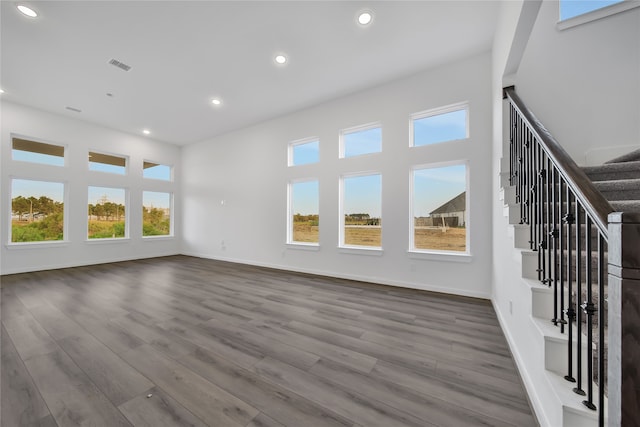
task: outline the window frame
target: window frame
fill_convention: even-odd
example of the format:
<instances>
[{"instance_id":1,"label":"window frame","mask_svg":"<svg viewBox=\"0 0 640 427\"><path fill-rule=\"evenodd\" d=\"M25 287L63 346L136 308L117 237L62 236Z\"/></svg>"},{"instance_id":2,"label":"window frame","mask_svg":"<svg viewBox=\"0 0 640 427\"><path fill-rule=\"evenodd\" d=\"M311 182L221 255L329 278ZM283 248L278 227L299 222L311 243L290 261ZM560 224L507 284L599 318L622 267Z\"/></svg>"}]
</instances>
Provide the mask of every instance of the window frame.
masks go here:
<instances>
[{"instance_id":1,"label":"window frame","mask_svg":"<svg viewBox=\"0 0 640 427\"><path fill-rule=\"evenodd\" d=\"M383 149L383 142L384 138L383 131L383 127L381 122L377 121L342 129L339 132L339 159L356 158L382 153ZM345 144L344 137L349 134L356 133L373 129L377 129L378 127L380 130L380 150L356 155L346 156L345 149Z\"/></svg>"},{"instance_id":2,"label":"window frame","mask_svg":"<svg viewBox=\"0 0 640 427\"><path fill-rule=\"evenodd\" d=\"M344 173L339 175L339 197L338 248L341 252L350 253L363 253L382 254L383 250L382 241L382 225L380 230L381 238L380 246L352 245L345 243L345 213L344 209L345 201L345 179L378 175L380 176L380 219L383 220L383 191L382 172L377 170L370 170L351 173Z\"/></svg>"},{"instance_id":3,"label":"window frame","mask_svg":"<svg viewBox=\"0 0 640 427\"><path fill-rule=\"evenodd\" d=\"M89 216L87 211L85 211L86 215L85 240L86 243L94 244L99 243L127 242L131 240L130 229L131 216L130 213L130 189L126 187L99 185L90 185L85 186L87 198L85 205L87 209L90 203L89 198L89 187L102 188L114 190L124 190L125 221L124 232L124 237L96 238L89 238Z\"/></svg>"},{"instance_id":4,"label":"window frame","mask_svg":"<svg viewBox=\"0 0 640 427\"><path fill-rule=\"evenodd\" d=\"M601 19L639 7L640 7L640 2L625 0L624 1L587 12L586 13L562 20L561 18L561 1L558 2L558 20L556 24L557 29L561 31Z\"/></svg>"},{"instance_id":5,"label":"window frame","mask_svg":"<svg viewBox=\"0 0 640 427\"><path fill-rule=\"evenodd\" d=\"M87 152L87 170L91 173L98 173L107 174L111 176L129 176L130 166L130 156L116 153L98 150L89 149ZM124 173L110 172L109 171L93 170L91 168L91 162L90 158L92 153L96 153L95 154L121 158L125 160ZM93 163L99 163L98 161Z\"/></svg>"},{"instance_id":6,"label":"window frame","mask_svg":"<svg viewBox=\"0 0 640 427\"><path fill-rule=\"evenodd\" d=\"M411 114L409 120L409 147L413 148L426 147L442 144L452 143L462 141L469 141L471 132L470 127L470 110L468 100L456 103L417 112ZM418 145L415 144L415 130L414 121L423 119L462 110L465 110L465 117L466 137L459 139L454 139L436 142L428 144Z\"/></svg>"},{"instance_id":7,"label":"window frame","mask_svg":"<svg viewBox=\"0 0 640 427\"><path fill-rule=\"evenodd\" d=\"M295 214L293 211L293 186L298 183L317 182L318 186L318 217L320 213L320 180L316 177L310 177L306 178L290 179L287 184L287 223L286 244L288 245L302 247L320 247L320 226L318 223L318 242L305 242L293 240L293 215Z\"/></svg>"},{"instance_id":8,"label":"window frame","mask_svg":"<svg viewBox=\"0 0 640 427\"><path fill-rule=\"evenodd\" d=\"M7 192L9 212L8 219L8 224L7 241L4 245L8 248L13 248L28 247L36 245L41 245L44 247L67 245L69 242L69 217L68 213L69 199L69 185L67 180L44 179L27 177L19 175L9 175L9 191ZM22 180L55 183L63 185L63 240L34 241L26 242L12 242L12 220L13 180Z\"/></svg>"},{"instance_id":9,"label":"window frame","mask_svg":"<svg viewBox=\"0 0 640 427\"><path fill-rule=\"evenodd\" d=\"M309 137L301 139L292 141L288 143L287 163L287 167L295 167L311 165L316 164L320 162L320 137ZM318 143L318 158L316 161L307 163L297 164L294 163L294 147L311 143L316 142Z\"/></svg>"},{"instance_id":10,"label":"window frame","mask_svg":"<svg viewBox=\"0 0 640 427\"><path fill-rule=\"evenodd\" d=\"M10 133L11 147L11 161L15 162L26 163L34 165L47 166L52 166L58 168L63 167L61 168L67 167L68 163L68 144L53 143L53 142L39 138L36 138L20 134L14 133ZM40 144L51 145L51 146L60 147L63 149L63 164L59 165L51 164L43 162L35 162L26 160L14 159L14 150L13 145L14 139L29 141ZM26 151L24 150L17 150L20 151Z\"/></svg>"},{"instance_id":11,"label":"window frame","mask_svg":"<svg viewBox=\"0 0 640 427\"><path fill-rule=\"evenodd\" d=\"M175 237L174 218L174 193L171 191L145 190L142 190L141 199L141 213L142 227L144 227L144 193L148 192L151 193L160 193L169 194L169 208L170 212L169 225L170 229L169 234L161 235L154 235L144 236L144 228L141 229L141 235L142 239L166 239Z\"/></svg>"},{"instance_id":12,"label":"window frame","mask_svg":"<svg viewBox=\"0 0 640 427\"><path fill-rule=\"evenodd\" d=\"M471 196L470 163L468 159L457 159L457 160L411 165L409 175L409 248L407 251L412 258L423 258L427 259L432 258L437 259L441 257L448 257L449 260L454 260L462 258L466 258L470 260L472 254L471 247L471 209L470 202ZM452 251L428 249L415 248L415 219L414 215L415 201L415 172L418 170L443 168L460 165L465 165L465 226L466 230L465 235L465 251Z\"/></svg>"}]
</instances>

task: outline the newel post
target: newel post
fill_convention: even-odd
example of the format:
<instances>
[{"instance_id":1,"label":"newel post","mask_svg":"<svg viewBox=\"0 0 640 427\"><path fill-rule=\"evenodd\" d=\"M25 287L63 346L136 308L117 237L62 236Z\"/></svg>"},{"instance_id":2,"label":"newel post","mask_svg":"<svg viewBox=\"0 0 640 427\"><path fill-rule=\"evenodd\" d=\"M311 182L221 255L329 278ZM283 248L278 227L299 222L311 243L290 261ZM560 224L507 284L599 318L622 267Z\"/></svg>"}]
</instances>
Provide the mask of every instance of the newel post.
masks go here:
<instances>
[{"instance_id":1,"label":"newel post","mask_svg":"<svg viewBox=\"0 0 640 427\"><path fill-rule=\"evenodd\" d=\"M608 218L608 365L608 426L640 426L640 213L622 213L616 212L610 214Z\"/></svg>"}]
</instances>

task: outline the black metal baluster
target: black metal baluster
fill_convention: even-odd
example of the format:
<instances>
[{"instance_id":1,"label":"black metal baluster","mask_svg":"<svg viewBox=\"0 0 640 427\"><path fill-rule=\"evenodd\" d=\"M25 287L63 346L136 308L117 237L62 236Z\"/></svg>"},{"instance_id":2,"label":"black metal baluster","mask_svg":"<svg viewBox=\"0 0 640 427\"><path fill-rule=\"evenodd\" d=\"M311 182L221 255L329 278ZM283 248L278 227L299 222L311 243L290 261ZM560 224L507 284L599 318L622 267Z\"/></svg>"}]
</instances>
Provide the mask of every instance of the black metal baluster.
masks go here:
<instances>
[{"instance_id":1,"label":"black metal baluster","mask_svg":"<svg viewBox=\"0 0 640 427\"><path fill-rule=\"evenodd\" d=\"M538 269L537 269L539 281L543 282L545 269L545 257L546 241L544 231L544 215L545 193L546 184L545 180L546 176L545 166L546 160L545 154L541 147L539 147L539 171L538 173L539 177L538 181L539 195L538 237Z\"/></svg>"},{"instance_id":2,"label":"black metal baluster","mask_svg":"<svg viewBox=\"0 0 640 427\"><path fill-rule=\"evenodd\" d=\"M594 411L596 407L593 403L593 353L592 349L593 343L593 326L592 322L596 309L592 299L592 280L591 263L592 259L591 230L592 225L590 216L585 212L585 252L586 256L585 263L585 273L586 299L581 306L586 315L587 339L587 373L585 381L587 382L587 400L583 400L583 405Z\"/></svg>"},{"instance_id":3,"label":"black metal baluster","mask_svg":"<svg viewBox=\"0 0 640 427\"><path fill-rule=\"evenodd\" d=\"M604 334L606 318L605 301L605 281L606 267L604 262L605 242L602 233L598 232L598 322L599 331L598 336L598 400L600 409L598 422L600 427L604 427L604 406L605 384L606 379L604 358L605 352L605 339Z\"/></svg>"},{"instance_id":4,"label":"black metal baluster","mask_svg":"<svg viewBox=\"0 0 640 427\"><path fill-rule=\"evenodd\" d=\"M536 238L536 229L537 207L537 156L536 157L537 149L537 141L534 136L532 136L531 143L531 170L530 175L531 189L530 198L531 202L529 227L530 237L529 241L530 247L533 251L537 251Z\"/></svg>"},{"instance_id":5,"label":"black metal baluster","mask_svg":"<svg viewBox=\"0 0 640 427\"><path fill-rule=\"evenodd\" d=\"M557 326L558 322L558 269L557 237L558 232L556 226L556 215L557 193L556 183L557 169L550 163L551 181L551 213L549 233L549 240L552 247L549 251L550 257L550 261L553 260L553 263L549 262L550 274L550 286L553 285L553 293L554 297L552 322Z\"/></svg>"},{"instance_id":6,"label":"black metal baluster","mask_svg":"<svg viewBox=\"0 0 640 427\"><path fill-rule=\"evenodd\" d=\"M564 378L570 382L577 382L573 376L573 325L576 315L573 303L572 294L573 285L572 281L573 277L572 262L572 228L576 218L572 212L572 194L567 186L567 213L564 219L567 226L567 272L568 294L567 310L566 311L568 322L567 326L568 334L568 370L567 374Z\"/></svg>"},{"instance_id":7,"label":"black metal baluster","mask_svg":"<svg viewBox=\"0 0 640 427\"><path fill-rule=\"evenodd\" d=\"M563 215L565 200L564 195L564 179L560 177L558 185L559 204L558 211L558 222L559 240L558 244L559 250L559 273L558 273L560 288L559 292L560 294L560 318L558 322L560 325L560 332L564 334L566 321L565 318L565 288L564 284L566 279L566 272L565 268L566 260L565 243L566 237L563 235L561 221L564 217Z\"/></svg>"},{"instance_id":8,"label":"black metal baluster","mask_svg":"<svg viewBox=\"0 0 640 427\"><path fill-rule=\"evenodd\" d=\"M580 395L585 395L585 393L582 389L582 310L580 306L580 301L582 289L582 261L581 222L581 207L576 199L575 217L576 219L576 292L575 301L576 323L577 328L576 335L577 346L576 353L576 369L577 383L573 391Z\"/></svg>"},{"instance_id":9,"label":"black metal baluster","mask_svg":"<svg viewBox=\"0 0 640 427\"><path fill-rule=\"evenodd\" d=\"M550 158L546 156L545 166L546 176L545 180L546 182L545 188L546 196L545 195L546 202L545 225L545 233L546 245L545 252L547 259L547 264L545 271L543 283L545 283L550 287L552 284L552 255L551 246L552 242L551 229L552 194L553 192L551 187L552 185L551 178L552 172L552 166Z\"/></svg>"}]
</instances>

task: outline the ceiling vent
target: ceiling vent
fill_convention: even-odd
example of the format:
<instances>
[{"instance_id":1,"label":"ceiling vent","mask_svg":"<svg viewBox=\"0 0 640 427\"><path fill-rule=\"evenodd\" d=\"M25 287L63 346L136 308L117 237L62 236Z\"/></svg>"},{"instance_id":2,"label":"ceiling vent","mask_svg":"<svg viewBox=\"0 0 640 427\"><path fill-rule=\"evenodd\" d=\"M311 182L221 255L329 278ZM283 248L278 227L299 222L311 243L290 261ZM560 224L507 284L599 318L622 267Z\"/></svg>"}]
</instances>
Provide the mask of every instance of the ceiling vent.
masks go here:
<instances>
[{"instance_id":1,"label":"ceiling vent","mask_svg":"<svg viewBox=\"0 0 640 427\"><path fill-rule=\"evenodd\" d=\"M64 108L67 108L65 109L78 113L82 112L80 111L82 110L73 107L68 106Z\"/></svg>"},{"instance_id":2,"label":"ceiling vent","mask_svg":"<svg viewBox=\"0 0 640 427\"><path fill-rule=\"evenodd\" d=\"M121 69L125 71L129 71L131 68L132 67L128 65L115 59L111 59L109 62L109 64L110 64Z\"/></svg>"}]
</instances>

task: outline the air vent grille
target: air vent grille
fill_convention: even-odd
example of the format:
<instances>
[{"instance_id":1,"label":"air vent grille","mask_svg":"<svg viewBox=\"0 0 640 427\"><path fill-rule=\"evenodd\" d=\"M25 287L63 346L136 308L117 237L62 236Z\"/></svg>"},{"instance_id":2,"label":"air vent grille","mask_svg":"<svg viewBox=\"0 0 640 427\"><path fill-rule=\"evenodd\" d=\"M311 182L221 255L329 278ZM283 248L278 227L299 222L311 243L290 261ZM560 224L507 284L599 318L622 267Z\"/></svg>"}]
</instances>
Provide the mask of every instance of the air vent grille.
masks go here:
<instances>
[{"instance_id":1,"label":"air vent grille","mask_svg":"<svg viewBox=\"0 0 640 427\"><path fill-rule=\"evenodd\" d=\"M132 67L128 65L115 59L111 59L108 63L119 68L125 71L129 71L131 68Z\"/></svg>"},{"instance_id":2,"label":"air vent grille","mask_svg":"<svg viewBox=\"0 0 640 427\"><path fill-rule=\"evenodd\" d=\"M65 109L78 113L82 112L80 111L82 110L73 107L68 106L64 108L67 108Z\"/></svg>"}]
</instances>

